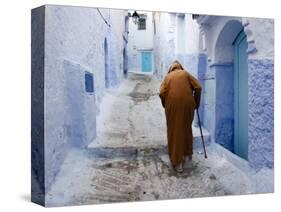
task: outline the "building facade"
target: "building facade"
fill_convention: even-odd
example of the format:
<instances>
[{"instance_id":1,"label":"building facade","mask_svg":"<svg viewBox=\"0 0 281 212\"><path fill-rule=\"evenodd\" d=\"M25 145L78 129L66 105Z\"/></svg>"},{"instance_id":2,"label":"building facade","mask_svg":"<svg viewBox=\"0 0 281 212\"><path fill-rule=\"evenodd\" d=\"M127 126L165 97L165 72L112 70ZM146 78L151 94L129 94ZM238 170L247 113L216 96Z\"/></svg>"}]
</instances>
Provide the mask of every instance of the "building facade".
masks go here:
<instances>
[{"instance_id":1,"label":"building facade","mask_svg":"<svg viewBox=\"0 0 281 212\"><path fill-rule=\"evenodd\" d=\"M129 23L128 46L128 66L129 71L133 72L152 73L154 65L153 54L153 33L152 16L152 12L144 11L136 11L139 16L137 23L136 21L135 23L133 18L129 18ZM134 11L129 11L130 15L134 13Z\"/></svg>"},{"instance_id":2,"label":"building facade","mask_svg":"<svg viewBox=\"0 0 281 212\"><path fill-rule=\"evenodd\" d=\"M163 77L166 73L170 65L175 59L179 60L184 67L197 78L198 72L198 68L199 51L199 47L200 43L199 36L200 35L198 25L196 21L192 19L192 15L190 14L169 13L163 12L153 12L154 36L153 35L154 45L154 49L155 71L158 77Z\"/></svg>"},{"instance_id":3,"label":"building facade","mask_svg":"<svg viewBox=\"0 0 281 212\"><path fill-rule=\"evenodd\" d=\"M160 79L164 77L172 61L176 59L182 63L185 69L198 78L203 88L200 110L202 124L211 133L212 141L219 144L236 155L248 161L249 165L257 169L265 167L273 168L273 117L273 101L274 47L274 22L270 19L212 16L153 12L154 32L154 50L155 72ZM197 122L195 117L195 126Z\"/></svg>"},{"instance_id":4,"label":"building facade","mask_svg":"<svg viewBox=\"0 0 281 212\"><path fill-rule=\"evenodd\" d=\"M258 169L264 167L273 167L274 133L274 87L274 23L273 19L251 18L227 17L215 16L199 16L195 17L200 27L200 35L203 44L200 50L207 59L207 66L206 71L203 75L205 96L204 100L204 125L211 133L215 141L244 159L248 160L251 166Z\"/></svg>"},{"instance_id":5,"label":"building facade","mask_svg":"<svg viewBox=\"0 0 281 212\"><path fill-rule=\"evenodd\" d=\"M127 31L127 10L118 10L64 6L47 5L32 10L32 76L33 90L40 90L41 94L35 93L32 104L35 112L37 108L42 108L42 117L38 117L39 113L35 113L32 118L32 144L33 148L32 157L34 162L32 169L33 182L37 182L46 191L50 188L70 147L85 148L96 137L96 117L99 112L99 105L105 90L116 87L126 75L127 69L127 44L128 40ZM35 99L43 95L43 105L38 105ZM36 120L43 119L44 127L39 128ZM38 139L43 134L43 145L38 144ZM40 158L43 160L43 164L35 162ZM43 81L36 81L43 75ZM45 57L44 61L39 59Z\"/></svg>"},{"instance_id":6,"label":"building facade","mask_svg":"<svg viewBox=\"0 0 281 212\"><path fill-rule=\"evenodd\" d=\"M212 143L220 145L240 158L245 159L252 168L257 169L274 167L274 21L270 19L198 15L174 13L138 11L139 19L135 22L131 15L134 11L47 5L32 10L32 158L32 188L38 188L39 194L32 192L33 201L40 202L44 197L45 192L50 188L70 148L84 148L96 138L96 117L99 113L101 100L106 90L116 88L127 75L128 71L155 75L161 80L166 74L171 63L176 59L180 61L186 70L199 79L203 88L201 99L200 113L203 127L210 132ZM198 123L195 117L194 124Z\"/></svg>"}]
</instances>

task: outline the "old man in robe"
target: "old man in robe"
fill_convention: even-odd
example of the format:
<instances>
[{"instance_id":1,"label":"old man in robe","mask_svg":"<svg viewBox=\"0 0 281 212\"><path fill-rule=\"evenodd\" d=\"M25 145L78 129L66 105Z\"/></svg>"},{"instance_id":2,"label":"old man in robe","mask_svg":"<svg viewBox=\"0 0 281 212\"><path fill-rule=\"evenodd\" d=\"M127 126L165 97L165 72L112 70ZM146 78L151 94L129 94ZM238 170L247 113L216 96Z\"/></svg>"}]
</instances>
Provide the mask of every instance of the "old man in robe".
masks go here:
<instances>
[{"instance_id":1,"label":"old man in robe","mask_svg":"<svg viewBox=\"0 0 281 212\"><path fill-rule=\"evenodd\" d=\"M194 110L199 108L200 102L201 90L201 86L198 80L185 70L184 70L182 66L178 61L174 61L170 67L168 72L163 81L160 88L160 96L162 104L165 109L166 121L167 127L168 147L168 151L170 160L173 167L176 172L183 172L184 165L187 161L191 161L193 152L193 143L192 124L194 116Z\"/></svg>"}]
</instances>

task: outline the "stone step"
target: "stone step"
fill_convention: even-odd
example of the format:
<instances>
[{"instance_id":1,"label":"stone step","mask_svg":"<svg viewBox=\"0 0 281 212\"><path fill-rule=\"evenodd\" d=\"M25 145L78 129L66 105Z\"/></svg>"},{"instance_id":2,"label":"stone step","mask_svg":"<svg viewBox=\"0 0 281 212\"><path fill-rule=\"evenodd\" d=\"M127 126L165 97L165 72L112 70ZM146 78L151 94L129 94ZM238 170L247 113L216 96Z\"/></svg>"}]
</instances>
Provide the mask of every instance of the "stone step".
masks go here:
<instances>
[{"instance_id":1,"label":"stone step","mask_svg":"<svg viewBox=\"0 0 281 212\"><path fill-rule=\"evenodd\" d=\"M134 135L133 141L131 137L129 141L128 142L129 136L130 138L128 131L124 131L113 129L112 129L99 133L100 135L91 142L88 146L88 148L93 148L118 147L139 147L141 148L149 146L154 146L159 147L157 146L167 145L166 133L164 131L164 134L160 136L156 137L152 137L151 135L140 135L138 136ZM202 145L201 135L200 130L198 127L192 127L193 135L193 139L194 147L197 148L197 147ZM209 133L206 129L202 128L203 137L206 145L210 145L211 138Z\"/></svg>"},{"instance_id":2,"label":"stone step","mask_svg":"<svg viewBox=\"0 0 281 212\"><path fill-rule=\"evenodd\" d=\"M166 154L168 153L168 149L167 144L159 145L155 145L137 146L139 145L131 146L118 145L112 146L107 146L89 144L87 151L89 155L89 156L94 157L110 158L121 157L127 157L148 156L152 156L156 154ZM195 151L198 151L203 152L203 149L201 136L199 128L194 127L193 130L193 147ZM204 129L203 130L203 136L206 148L211 142L211 138L209 133Z\"/></svg>"}]
</instances>

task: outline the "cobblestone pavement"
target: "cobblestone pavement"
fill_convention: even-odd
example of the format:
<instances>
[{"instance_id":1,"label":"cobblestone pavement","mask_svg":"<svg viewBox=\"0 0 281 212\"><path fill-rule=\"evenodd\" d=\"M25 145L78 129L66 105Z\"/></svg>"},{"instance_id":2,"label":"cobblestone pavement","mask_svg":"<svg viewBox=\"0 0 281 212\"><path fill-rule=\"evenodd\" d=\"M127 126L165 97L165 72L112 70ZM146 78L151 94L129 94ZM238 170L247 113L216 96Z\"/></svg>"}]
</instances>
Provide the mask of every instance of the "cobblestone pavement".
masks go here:
<instances>
[{"instance_id":1,"label":"cobblestone pavement","mask_svg":"<svg viewBox=\"0 0 281 212\"><path fill-rule=\"evenodd\" d=\"M98 135L96 140L91 143L87 149L83 150L74 149L70 150L53 186L46 196L46 205L51 206L110 203L116 202L162 200L184 198L202 197L273 192L273 171L265 169L258 172L250 169L246 162L216 144L212 144L207 147L208 159L204 158L199 147L195 148L193 160L185 167L184 172L180 174L173 171L167 154L166 139L165 117L158 98L157 91L159 84L155 79L149 76L132 75L118 91L109 91L101 105L101 111L97 121L97 127ZM194 128L194 137L199 136L198 129ZM204 131L207 141L209 135ZM105 114L102 110L111 112Z\"/></svg>"}]
</instances>

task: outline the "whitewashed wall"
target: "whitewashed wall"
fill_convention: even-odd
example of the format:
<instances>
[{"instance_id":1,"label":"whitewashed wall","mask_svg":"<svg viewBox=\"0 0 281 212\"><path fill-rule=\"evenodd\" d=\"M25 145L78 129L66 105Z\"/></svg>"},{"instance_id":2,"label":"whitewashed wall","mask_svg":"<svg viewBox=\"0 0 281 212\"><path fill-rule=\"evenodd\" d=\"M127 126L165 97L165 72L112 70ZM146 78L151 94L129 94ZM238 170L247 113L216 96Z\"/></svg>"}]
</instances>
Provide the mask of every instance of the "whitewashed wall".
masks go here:
<instances>
[{"instance_id":1,"label":"whitewashed wall","mask_svg":"<svg viewBox=\"0 0 281 212\"><path fill-rule=\"evenodd\" d=\"M158 76L161 78L166 74L169 67L173 60L178 60L181 62L185 69L192 73L193 75L197 76L198 70L198 64L199 44L199 37L200 33L199 26L196 21L192 19L192 14L183 14L160 12L154 12L154 23L156 28L156 32L154 35L154 48L155 68Z\"/></svg>"},{"instance_id":2,"label":"whitewashed wall","mask_svg":"<svg viewBox=\"0 0 281 212\"><path fill-rule=\"evenodd\" d=\"M146 24L146 30L138 30L138 25L134 23L132 18L129 19L129 24L128 45L128 67L129 71L132 71L137 72L141 71L141 55L140 50L145 49L153 49L153 33L152 16L152 12L144 11L137 11L138 14L145 14L147 15ZM129 11L132 13L135 11Z\"/></svg>"},{"instance_id":3,"label":"whitewashed wall","mask_svg":"<svg viewBox=\"0 0 281 212\"><path fill-rule=\"evenodd\" d=\"M123 36L126 11L120 10L100 9L100 12L95 8L72 7L66 6L46 5L45 10L45 113L45 150L46 188L48 189L54 179L67 152L67 146L73 146L84 147L96 137L96 116L98 112L99 103L105 90L104 42L106 37L109 47L109 81L110 86L117 86L122 78L122 69L123 61L122 52L124 47ZM94 75L94 93L88 93L85 90L85 75L86 71ZM106 25L104 18L110 26Z\"/></svg>"}]
</instances>

